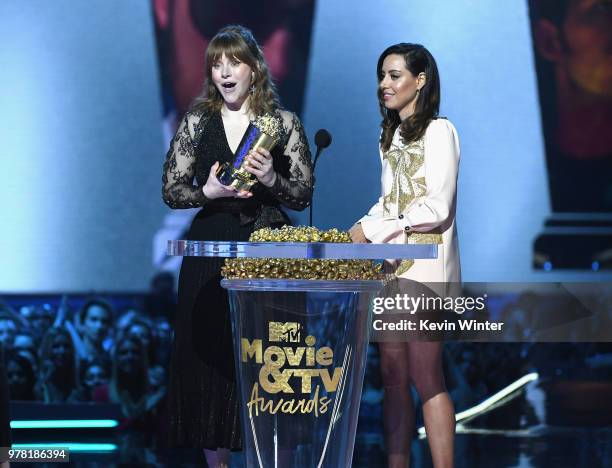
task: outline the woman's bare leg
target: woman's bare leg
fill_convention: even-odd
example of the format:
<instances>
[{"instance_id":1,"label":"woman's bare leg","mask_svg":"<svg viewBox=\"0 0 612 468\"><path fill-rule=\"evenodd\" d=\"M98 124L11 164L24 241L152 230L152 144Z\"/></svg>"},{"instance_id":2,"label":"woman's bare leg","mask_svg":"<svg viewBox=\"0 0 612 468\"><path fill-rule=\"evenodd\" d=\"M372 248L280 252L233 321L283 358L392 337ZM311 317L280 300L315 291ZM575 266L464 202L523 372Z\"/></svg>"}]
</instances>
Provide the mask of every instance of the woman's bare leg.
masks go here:
<instances>
[{"instance_id":1,"label":"woman's bare leg","mask_svg":"<svg viewBox=\"0 0 612 468\"><path fill-rule=\"evenodd\" d=\"M439 468L453 468L454 441L455 431L455 417L454 408L448 392L441 392L423 403L423 412L426 431L429 444L432 456L434 467Z\"/></svg>"},{"instance_id":2,"label":"woman's bare leg","mask_svg":"<svg viewBox=\"0 0 612 468\"><path fill-rule=\"evenodd\" d=\"M383 414L383 422L385 434L388 468L405 468L409 466L411 441L414 428L414 406L410 389L410 381L408 375L407 343L380 343L381 374L384 391Z\"/></svg>"},{"instance_id":3,"label":"woman's bare leg","mask_svg":"<svg viewBox=\"0 0 612 468\"><path fill-rule=\"evenodd\" d=\"M442 342L412 342L408 344L410 378L415 386L423 404L423 412L426 431L433 462L435 468L447 468L453 466L454 450L455 420L454 408L445 386L442 368Z\"/></svg>"}]
</instances>

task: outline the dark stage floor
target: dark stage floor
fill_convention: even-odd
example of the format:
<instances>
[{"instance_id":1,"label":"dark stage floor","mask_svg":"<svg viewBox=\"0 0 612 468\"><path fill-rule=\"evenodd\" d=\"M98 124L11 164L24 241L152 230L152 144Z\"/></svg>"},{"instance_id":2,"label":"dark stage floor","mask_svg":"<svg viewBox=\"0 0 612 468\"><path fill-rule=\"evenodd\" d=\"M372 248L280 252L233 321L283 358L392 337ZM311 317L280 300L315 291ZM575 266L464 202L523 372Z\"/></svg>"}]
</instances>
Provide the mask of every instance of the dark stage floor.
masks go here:
<instances>
[{"instance_id":1,"label":"dark stage floor","mask_svg":"<svg viewBox=\"0 0 612 468\"><path fill-rule=\"evenodd\" d=\"M612 411L608 384L554 379L535 382L522 391L511 395L488 410L463 420L457 427L456 446L456 468L612 468ZM70 440L75 442L107 444L107 451L71 453L71 466L112 467L124 466L197 467L206 466L203 455L194 450L181 450L163 451L150 449L141 433L126 434L112 431L88 434L82 431L63 434L54 431L55 442ZM386 466L380 414L380 394L364 394L361 409L352 467L375 468ZM412 445L412 468L432 467L427 441L415 435ZM232 456L231 467L241 468L245 465L240 453ZM28 442L26 433L14 430L14 443ZM47 430L37 434L38 441L52 433ZM64 464L36 464L30 466L67 466Z\"/></svg>"},{"instance_id":2,"label":"dark stage floor","mask_svg":"<svg viewBox=\"0 0 612 468\"><path fill-rule=\"evenodd\" d=\"M456 440L456 468L529 468L533 467L552 468L603 468L612 467L612 428L549 428L543 428L508 432L479 429L471 429L469 433L458 433ZM168 458L143 447L131 447L129 453L123 450L110 453L87 453L71 454L71 466L106 467L132 466L189 467L200 467L207 466L196 451L173 451ZM353 467L366 468L385 467L383 439L380 434L360 432L357 438L353 463ZM426 440L414 440L412 447L413 459L411 467L416 468L432 467ZM234 454L230 467L243 468L243 462L240 454ZM20 463L20 467L67 466L64 464L30 464Z\"/></svg>"}]
</instances>

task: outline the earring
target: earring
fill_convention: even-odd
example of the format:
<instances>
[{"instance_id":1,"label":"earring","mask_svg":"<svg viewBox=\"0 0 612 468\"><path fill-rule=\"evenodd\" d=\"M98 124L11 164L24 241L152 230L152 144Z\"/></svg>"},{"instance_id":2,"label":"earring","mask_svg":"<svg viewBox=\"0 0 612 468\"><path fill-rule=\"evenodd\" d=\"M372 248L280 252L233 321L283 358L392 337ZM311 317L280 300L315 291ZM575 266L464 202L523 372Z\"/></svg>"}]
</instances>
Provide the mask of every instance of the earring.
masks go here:
<instances>
[{"instance_id":1,"label":"earring","mask_svg":"<svg viewBox=\"0 0 612 468\"><path fill-rule=\"evenodd\" d=\"M255 86L254 84L250 86L249 92L252 94L254 94L255 90Z\"/></svg>"}]
</instances>

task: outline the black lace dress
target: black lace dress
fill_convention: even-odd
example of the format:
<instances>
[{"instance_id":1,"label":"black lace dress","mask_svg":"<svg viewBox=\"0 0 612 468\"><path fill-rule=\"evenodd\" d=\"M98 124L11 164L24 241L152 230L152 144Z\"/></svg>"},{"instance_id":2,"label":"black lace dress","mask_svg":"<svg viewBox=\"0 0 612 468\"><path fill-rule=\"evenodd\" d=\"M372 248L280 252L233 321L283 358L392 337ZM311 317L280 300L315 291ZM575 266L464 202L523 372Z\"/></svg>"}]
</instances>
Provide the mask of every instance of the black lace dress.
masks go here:
<instances>
[{"instance_id":1,"label":"black lace dress","mask_svg":"<svg viewBox=\"0 0 612 468\"><path fill-rule=\"evenodd\" d=\"M236 450L241 449L241 434L238 391L235 378L231 328L227 293L220 285L220 270L223 260L185 257L180 271L175 332L171 362L169 390L170 446L214 449L221 447ZM274 115L281 121L283 130L280 141L272 153L277 177L274 185L270 189L258 183L252 189L253 197L247 199L225 198L210 200L203 195L202 188L215 161L230 162L233 156L228 144L220 113L204 114L192 111L184 117L171 144L164 167L163 186L163 199L172 209L202 207L193 221L187 238L195 240L229 240L246 241L254 230L268 226L276 227L289 223L288 216L279 208L281 204L293 209L301 210L308 206L312 195L310 153L302 125L294 114L279 109Z\"/></svg>"}]
</instances>

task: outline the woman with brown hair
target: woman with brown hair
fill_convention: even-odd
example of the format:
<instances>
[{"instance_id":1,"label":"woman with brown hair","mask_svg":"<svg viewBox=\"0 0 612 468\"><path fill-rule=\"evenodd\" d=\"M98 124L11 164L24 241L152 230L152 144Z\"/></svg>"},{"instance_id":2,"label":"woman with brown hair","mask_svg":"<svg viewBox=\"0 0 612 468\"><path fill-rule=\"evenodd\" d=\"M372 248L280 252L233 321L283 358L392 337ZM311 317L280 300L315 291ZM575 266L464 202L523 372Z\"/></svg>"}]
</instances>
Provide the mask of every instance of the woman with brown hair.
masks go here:
<instances>
[{"instance_id":1,"label":"woman with brown hair","mask_svg":"<svg viewBox=\"0 0 612 468\"><path fill-rule=\"evenodd\" d=\"M164 167L163 199L172 209L201 208L191 225L187 238L197 240L223 240L246 241L254 230L268 226L277 227L290 222L280 205L299 210L307 207L312 197L310 152L302 125L295 115L282 109L261 50L250 31L242 26L228 26L220 31L209 43L205 57L206 79L202 96L196 99L184 117L171 144ZM222 260L184 257L179 278L178 304L169 387L170 445L204 448L209 466L227 466L230 450L239 450L241 446L238 389L236 383L227 293L219 286ZM247 169L258 181L250 191L238 191L220 183L215 174L220 163L230 163L250 122L262 115L269 115L277 121L280 140L272 152L260 149L247 155Z\"/></svg>"},{"instance_id":2,"label":"woman with brown hair","mask_svg":"<svg viewBox=\"0 0 612 468\"><path fill-rule=\"evenodd\" d=\"M460 282L460 266L455 218L456 192L459 157L459 142L455 128L448 120L438 117L440 98L440 82L436 63L430 52L422 45L402 43L388 47L381 55L377 66L378 88L377 92L382 116L380 146L382 169L382 197L350 231L353 242L424 244L434 243L438 245L437 259L404 260L400 264L385 262L386 273L412 282L425 283L439 294L439 289L448 291L450 284ZM453 406L445 387L442 369L442 343L438 341L380 342L381 370L384 392L383 414L389 467L407 467L409 462L411 438L414 428L414 408L410 387L414 385L422 402L425 426L435 468L453 466L453 454L455 419Z\"/></svg>"}]
</instances>

